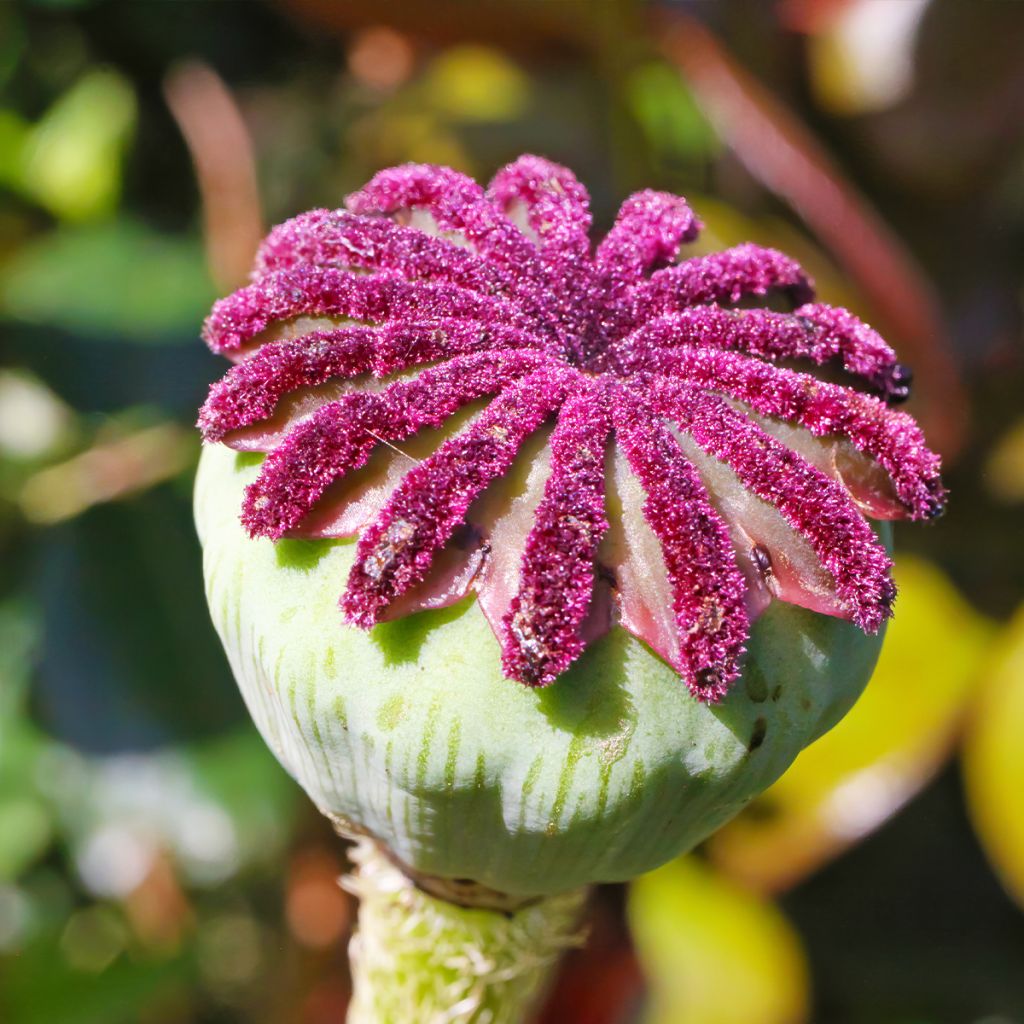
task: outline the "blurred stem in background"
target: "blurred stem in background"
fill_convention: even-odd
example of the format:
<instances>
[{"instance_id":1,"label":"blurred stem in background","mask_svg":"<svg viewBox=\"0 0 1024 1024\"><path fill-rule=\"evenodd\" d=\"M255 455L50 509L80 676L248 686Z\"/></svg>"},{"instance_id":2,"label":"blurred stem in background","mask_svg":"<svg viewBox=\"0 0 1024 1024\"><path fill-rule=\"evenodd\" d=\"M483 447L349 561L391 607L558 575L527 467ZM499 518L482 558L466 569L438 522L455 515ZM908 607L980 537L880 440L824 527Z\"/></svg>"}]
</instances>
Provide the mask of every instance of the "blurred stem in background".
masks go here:
<instances>
[{"instance_id":1,"label":"blurred stem in background","mask_svg":"<svg viewBox=\"0 0 1024 1024\"><path fill-rule=\"evenodd\" d=\"M164 90L168 105L189 147L200 191L207 264L217 291L230 291L246 281L257 246L264 233L252 141L237 105L224 83L216 73L202 62L190 61L179 66L166 78Z\"/></svg>"}]
</instances>

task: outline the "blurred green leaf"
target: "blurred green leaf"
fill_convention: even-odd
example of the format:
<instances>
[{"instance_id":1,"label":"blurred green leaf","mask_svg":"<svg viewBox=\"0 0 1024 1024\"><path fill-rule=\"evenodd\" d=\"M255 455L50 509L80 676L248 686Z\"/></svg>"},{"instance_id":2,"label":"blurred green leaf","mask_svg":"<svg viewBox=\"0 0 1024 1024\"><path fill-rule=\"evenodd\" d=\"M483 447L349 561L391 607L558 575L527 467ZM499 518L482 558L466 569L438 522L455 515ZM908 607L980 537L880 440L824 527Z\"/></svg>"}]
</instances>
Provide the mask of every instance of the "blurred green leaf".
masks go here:
<instances>
[{"instance_id":1,"label":"blurred green leaf","mask_svg":"<svg viewBox=\"0 0 1024 1024\"><path fill-rule=\"evenodd\" d=\"M636 880L630 887L628 917L637 951L650 983L651 1003L646 1024L794 1024L807 1018L809 998L808 971L800 940L778 909L725 879L693 856L680 859Z\"/></svg>"},{"instance_id":2,"label":"blurred green leaf","mask_svg":"<svg viewBox=\"0 0 1024 1024\"><path fill-rule=\"evenodd\" d=\"M43 745L43 740L37 729L28 719L26 705L28 685L33 655L41 632L36 612L19 603L10 601L0 605L0 797L11 797L23 793L28 787L36 755Z\"/></svg>"},{"instance_id":3,"label":"blurred green leaf","mask_svg":"<svg viewBox=\"0 0 1024 1024\"><path fill-rule=\"evenodd\" d=\"M717 137L677 71L660 61L650 61L640 65L631 72L626 87L628 100L652 150L664 156L688 158L710 155L719 149Z\"/></svg>"},{"instance_id":4,"label":"blurred green leaf","mask_svg":"<svg viewBox=\"0 0 1024 1024\"><path fill-rule=\"evenodd\" d=\"M25 48L26 35L20 11L12 4L2 4L0 8L0 87L4 86L16 68ZM2 141L0 141L0 164L3 163Z\"/></svg>"},{"instance_id":5,"label":"blurred green leaf","mask_svg":"<svg viewBox=\"0 0 1024 1024\"><path fill-rule=\"evenodd\" d=\"M180 991L187 981L187 963L182 959L166 961L137 960L121 957L100 973L71 967L54 935L30 945L18 956L18 971L7 972L0 996L0 1019L8 1024L136 1024L147 1014L159 1011L160 1002Z\"/></svg>"},{"instance_id":6,"label":"blurred green leaf","mask_svg":"<svg viewBox=\"0 0 1024 1024\"><path fill-rule=\"evenodd\" d=\"M0 291L0 299L10 313L27 321L110 338L136 342L160 342L183 332L194 333L214 297L199 240L158 234L133 221L118 220L87 228L61 228L25 247L8 263Z\"/></svg>"},{"instance_id":7,"label":"blurred green leaf","mask_svg":"<svg viewBox=\"0 0 1024 1024\"><path fill-rule=\"evenodd\" d=\"M946 760L973 692L994 629L991 623L972 609L940 570L924 561L904 556L898 561L895 576L900 592L878 666L863 696L843 721L799 756L793 766L743 814L710 839L708 851L717 866L757 888L772 891L787 887L884 822L928 781Z\"/></svg>"},{"instance_id":8,"label":"blurred green leaf","mask_svg":"<svg viewBox=\"0 0 1024 1024\"><path fill-rule=\"evenodd\" d=\"M46 742L27 717L26 698L33 651L38 640L39 628L34 614L22 605L10 602L0 605L0 882L15 879L46 850L52 837L52 821L48 809L31 790L38 757Z\"/></svg>"},{"instance_id":9,"label":"blurred green leaf","mask_svg":"<svg viewBox=\"0 0 1024 1024\"><path fill-rule=\"evenodd\" d=\"M963 766L969 811L976 831L990 860L1008 892L1024 907L1024 750L1024 609L1024 605L1000 636L984 682L984 688L967 732L963 752Z\"/></svg>"},{"instance_id":10,"label":"blurred green leaf","mask_svg":"<svg viewBox=\"0 0 1024 1024\"><path fill-rule=\"evenodd\" d=\"M29 125L13 111L0 108L0 183L10 186L20 183L24 148L29 134Z\"/></svg>"},{"instance_id":11,"label":"blurred green leaf","mask_svg":"<svg viewBox=\"0 0 1024 1024\"><path fill-rule=\"evenodd\" d=\"M0 800L0 881L9 881L16 878L45 851L52 838L51 818L46 808L38 801L29 797L23 797L7 800Z\"/></svg>"},{"instance_id":12,"label":"blurred green leaf","mask_svg":"<svg viewBox=\"0 0 1024 1024\"><path fill-rule=\"evenodd\" d=\"M3 749L3 727L20 708L28 678L32 652L38 640L39 630L37 616L25 605L16 601L8 601L0 604L0 753Z\"/></svg>"},{"instance_id":13,"label":"blurred green leaf","mask_svg":"<svg viewBox=\"0 0 1024 1024\"><path fill-rule=\"evenodd\" d=\"M50 108L25 141L22 154L21 189L60 219L75 221L92 220L110 215L116 208L120 193L122 155L135 123L136 107L133 89L123 77L111 70L94 70L84 76Z\"/></svg>"}]
</instances>

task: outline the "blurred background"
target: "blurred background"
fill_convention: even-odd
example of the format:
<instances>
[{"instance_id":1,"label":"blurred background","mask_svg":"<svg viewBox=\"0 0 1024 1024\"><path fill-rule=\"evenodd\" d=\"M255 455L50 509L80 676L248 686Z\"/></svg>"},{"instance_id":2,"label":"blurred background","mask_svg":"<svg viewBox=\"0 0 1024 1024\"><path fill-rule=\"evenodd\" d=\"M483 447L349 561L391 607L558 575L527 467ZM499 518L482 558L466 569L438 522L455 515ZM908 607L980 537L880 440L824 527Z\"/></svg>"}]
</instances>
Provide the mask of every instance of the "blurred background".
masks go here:
<instances>
[{"instance_id":1,"label":"blurred background","mask_svg":"<svg viewBox=\"0 0 1024 1024\"><path fill-rule=\"evenodd\" d=\"M648 185L686 194L702 216L711 249L750 239L790 251L815 275L823 300L846 305L880 328L917 373L913 410L946 459L953 502L942 522L897 532L900 603L877 674L856 711L704 849L630 886L601 889L593 906L589 947L568 959L545 1011L546 1024L799 1024L1019 1024L1024 1021L1024 352L1024 4L1010 0L721 0L699 3L292 0L199 3L42 0L0 3L0 1014L4 1024L324 1023L342 1021L349 990L344 953L354 908L336 884L345 852L252 730L206 615L189 499L198 441L191 424L208 385L223 369L196 336L211 300L243 282L256 241L268 226L312 206L335 206L380 167L408 160L447 163L484 179L524 150L569 164L590 188L600 231L628 192Z\"/></svg>"}]
</instances>

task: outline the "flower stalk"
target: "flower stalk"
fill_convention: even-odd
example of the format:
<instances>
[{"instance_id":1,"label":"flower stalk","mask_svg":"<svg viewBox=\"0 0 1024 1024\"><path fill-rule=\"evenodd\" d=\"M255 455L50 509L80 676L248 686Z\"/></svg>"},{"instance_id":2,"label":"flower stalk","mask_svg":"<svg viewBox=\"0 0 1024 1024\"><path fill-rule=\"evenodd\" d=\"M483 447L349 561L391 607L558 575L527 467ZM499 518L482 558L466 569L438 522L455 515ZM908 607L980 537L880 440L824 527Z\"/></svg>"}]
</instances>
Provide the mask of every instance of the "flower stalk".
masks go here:
<instances>
[{"instance_id":1,"label":"flower stalk","mask_svg":"<svg viewBox=\"0 0 1024 1024\"><path fill-rule=\"evenodd\" d=\"M358 930L352 938L349 951L353 982L353 996L347 1024L477 1024L519 1024L527 1019L546 989L562 952L584 941L579 922L587 894L584 888L538 900L511 911L460 905L422 890L372 839L362 837L349 853L356 870L342 880L345 888L359 899Z\"/></svg>"}]
</instances>

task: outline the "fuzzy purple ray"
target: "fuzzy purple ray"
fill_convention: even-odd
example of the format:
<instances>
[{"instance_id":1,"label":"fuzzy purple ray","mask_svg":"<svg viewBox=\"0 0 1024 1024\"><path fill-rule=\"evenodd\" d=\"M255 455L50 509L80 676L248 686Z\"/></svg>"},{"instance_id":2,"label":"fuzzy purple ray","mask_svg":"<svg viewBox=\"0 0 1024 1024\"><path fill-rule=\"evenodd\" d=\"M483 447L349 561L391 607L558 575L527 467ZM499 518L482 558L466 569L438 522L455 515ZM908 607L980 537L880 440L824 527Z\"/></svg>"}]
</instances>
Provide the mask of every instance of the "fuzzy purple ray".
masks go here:
<instances>
[{"instance_id":1,"label":"fuzzy purple ray","mask_svg":"<svg viewBox=\"0 0 1024 1024\"><path fill-rule=\"evenodd\" d=\"M546 416L560 404L573 371L565 367L548 366L525 377L496 398L481 417L466 430L445 442L434 454L409 471L378 518L361 537L341 604L348 621L365 628L375 624L391 602L425 577L435 554L464 520L470 505L489 483L509 469L523 441L538 428Z\"/></svg>"},{"instance_id":2,"label":"fuzzy purple ray","mask_svg":"<svg viewBox=\"0 0 1024 1024\"><path fill-rule=\"evenodd\" d=\"M635 308L637 318L644 320L660 312L668 312L700 304L734 304L749 296L763 296L774 290L785 291L796 303L809 302L813 297L813 283L797 262L776 250L751 244L743 244L723 251L692 258L657 271L646 281L635 287L624 301L627 308Z\"/></svg>"},{"instance_id":3,"label":"fuzzy purple ray","mask_svg":"<svg viewBox=\"0 0 1024 1024\"><path fill-rule=\"evenodd\" d=\"M453 285L410 281L387 275L363 275L333 268L315 268L303 265L288 270L271 273L216 303L204 327L204 337L213 352L229 353L242 348L273 324L303 315L337 317L372 323L413 318L420 320L430 317L469 317L479 320L513 323L530 330L534 321L505 300L477 294Z\"/></svg>"},{"instance_id":4,"label":"fuzzy purple ray","mask_svg":"<svg viewBox=\"0 0 1024 1024\"><path fill-rule=\"evenodd\" d=\"M428 235L417 229L402 226L387 218L358 216L347 211L321 209L302 214L273 229L257 252L254 277L303 265L344 268L348 267L376 271L395 271L412 280L445 281L482 294L501 294L512 288L513 280L509 274L479 259L471 252L445 239Z\"/></svg>"},{"instance_id":5,"label":"fuzzy purple ray","mask_svg":"<svg viewBox=\"0 0 1024 1024\"><path fill-rule=\"evenodd\" d=\"M463 174L444 168L427 165L408 164L379 172L365 187L347 198L348 208L358 214L378 213L389 214L408 209L423 208L431 213L441 230L464 235L478 253L508 267L517 268L520 275L537 277L536 254L529 242L515 227L486 197L480 185Z\"/></svg>"},{"instance_id":6,"label":"fuzzy purple ray","mask_svg":"<svg viewBox=\"0 0 1024 1024\"><path fill-rule=\"evenodd\" d=\"M524 203L528 224L538 238L541 250L580 260L589 257L590 247L589 233L592 221L589 209L589 197L586 190L571 171L542 158L526 154L496 174L488 191L490 200L505 212L516 200Z\"/></svg>"},{"instance_id":7,"label":"fuzzy purple ray","mask_svg":"<svg viewBox=\"0 0 1024 1024\"><path fill-rule=\"evenodd\" d=\"M203 330L208 345L238 362L211 391L198 421L207 441L239 442L233 431L249 429L272 450L244 498L242 520L253 536L298 535L332 483L365 464L374 448L447 423L466 404L494 395L487 409L405 474L362 534L342 606L349 621L371 627L398 597L413 608L432 563L481 492L508 471L523 442L548 416L557 416L549 444L551 472L522 544L519 585L503 620L495 623L506 673L530 685L547 685L567 669L588 643L597 544L605 528L603 452L611 436L645 489L644 514L663 555L650 572L667 572L679 634L674 641L630 616L630 627L659 650L669 648L674 665L700 700L718 700L735 680L748 630L744 580L723 521L668 422L733 469L737 483L777 508L833 577L842 610L867 630L878 628L892 600L889 562L845 487L874 514L932 518L945 504L938 463L912 419L887 407L907 396L911 377L879 334L847 311L811 301L811 283L799 265L781 253L750 244L676 263L680 250L701 228L685 199L647 190L627 199L607 236L592 253L588 194L569 169L526 155L496 174L488 191L451 169L412 164L382 171L341 210L314 210L275 228L260 248L252 283L216 304ZM866 462L834 481L767 433L754 415L804 428L815 437L844 439L891 477L891 491ZM795 360L843 370L861 391L773 364ZM733 307L775 290L802 304L788 313ZM613 597L625 612L648 599L618 580ZM351 321L296 333L298 317ZM288 324L289 340L267 340L267 330Z\"/></svg>"},{"instance_id":8,"label":"fuzzy purple ray","mask_svg":"<svg viewBox=\"0 0 1024 1024\"><path fill-rule=\"evenodd\" d=\"M726 524L712 505L700 477L662 421L650 409L648 396L619 385L612 415L617 438L631 468L645 489L644 516L661 543L679 629L679 657L674 666L693 693L706 701L720 699L739 674L739 661L749 629L744 602L745 580L738 566Z\"/></svg>"},{"instance_id":9,"label":"fuzzy purple ray","mask_svg":"<svg viewBox=\"0 0 1024 1024\"><path fill-rule=\"evenodd\" d=\"M546 347L546 340L511 327L485 325L477 321L456 319L373 328L356 326L310 332L300 338L262 345L250 358L235 366L213 386L197 420L205 441L217 441L233 430L265 420L272 415L281 399L294 391L319 385L333 379L349 379L369 371L379 378L421 364L486 350L540 349Z\"/></svg>"},{"instance_id":10,"label":"fuzzy purple ray","mask_svg":"<svg viewBox=\"0 0 1024 1024\"><path fill-rule=\"evenodd\" d=\"M549 685L583 652L584 644L579 632L589 609L594 584L595 560L598 544L608 525L604 511L604 473L605 445L611 426L609 405L602 384L585 382L563 405L551 438L551 473L522 557L519 588L504 619L503 665L507 674L531 685Z\"/></svg>"},{"instance_id":11,"label":"fuzzy purple ray","mask_svg":"<svg viewBox=\"0 0 1024 1024\"><path fill-rule=\"evenodd\" d=\"M731 467L746 488L778 509L783 516L809 543L822 564L835 578L836 591L849 617L867 632L876 632L890 614L895 591L890 575L892 564L887 552L842 486L832 480L721 399L682 383L659 381L654 388L655 407L664 415L672 417L705 451Z\"/></svg>"},{"instance_id":12,"label":"fuzzy purple ray","mask_svg":"<svg viewBox=\"0 0 1024 1024\"><path fill-rule=\"evenodd\" d=\"M681 245L694 240L700 232L701 225L684 199L667 193L646 190L633 195L624 202L612 227L597 249L596 264L609 293L617 304L627 289L641 280L649 273L667 265L674 260Z\"/></svg>"},{"instance_id":13,"label":"fuzzy purple ray","mask_svg":"<svg viewBox=\"0 0 1024 1024\"><path fill-rule=\"evenodd\" d=\"M503 212L522 203L529 228L535 234L548 293L549 313L564 344L577 362L584 362L589 356L587 327L593 320L599 297L599 286L591 268L589 230L592 222L587 192L569 170L537 157L524 156L498 173L492 182L488 195Z\"/></svg>"},{"instance_id":14,"label":"fuzzy purple ray","mask_svg":"<svg viewBox=\"0 0 1024 1024\"><path fill-rule=\"evenodd\" d=\"M251 534L277 539L299 524L333 481L362 465L378 442L402 440L425 427L436 427L469 402L507 386L546 361L539 353L514 350L457 357L436 368L429 368L410 381L398 381L379 393L357 392L323 406L309 419L294 428L282 444L268 456L256 481L248 487L243 507L243 521Z\"/></svg>"},{"instance_id":15,"label":"fuzzy purple ray","mask_svg":"<svg viewBox=\"0 0 1024 1024\"><path fill-rule=\"evenodd\" d=\"M636 360L645 361L652 351L688 346L739 352L763 357L774 361L808 359L819 365L836 362L849 374L860 377L884 394L897 366L895 353L865 324L840 309L814 304L801 307L792 314L757 309L740 311L711 306L698 306L654 318L608 349L608 356L618 362L619 372L628 372Z\"/></svg>"},{"instance_id":16,"label":"fuzzy purple ray","mask_svg":"<svg viewBox=\"0 0 1024 1024\"><path fill-rule=\"evenodd\" d=\"M839 436L847 439L858 449L875 460L890 475L897 495L912 520L927 520L939 515L945 506L946 494L941 481L939 457L927 448L921 429L909 415L889 409L879 399L787 369L777 367L733 353L686 346L672 351L652 352L647 359L637 361L634 369L651 371L671 379L681 378L745 403L760 414L806 428L813 436Z\"/></svg>"}]
</instances>

